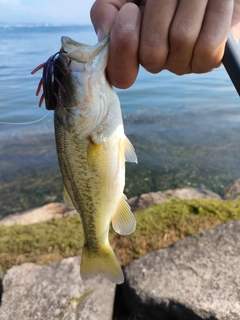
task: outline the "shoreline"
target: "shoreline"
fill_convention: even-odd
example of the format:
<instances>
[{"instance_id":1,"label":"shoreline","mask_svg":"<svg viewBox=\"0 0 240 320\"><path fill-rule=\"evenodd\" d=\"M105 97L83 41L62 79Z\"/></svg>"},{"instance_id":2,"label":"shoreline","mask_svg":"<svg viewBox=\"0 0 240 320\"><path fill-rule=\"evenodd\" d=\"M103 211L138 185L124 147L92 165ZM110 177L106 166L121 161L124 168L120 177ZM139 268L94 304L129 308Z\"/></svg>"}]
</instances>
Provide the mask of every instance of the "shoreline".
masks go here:
<instances>
[{"instance_id":1,"label":"shoreline","mask_svg":"<svg viewBox=\"0 0 240 320\"><path fill-rule=\"evenodd\" d=\"M179 188L172 190L160 191L156 192L152 192L133 197L127 200L133 212L135 212L146 209L151 205L163 204L167 201L172 198L186 200L200 199L204 199L231 200L236 200L240 194L240 179L238 179L226 189L226 193L224 198L210 190L198 188ZM17 212L0 219L0 226L11 226L15 224L25 225L47 221L54 219L60 219L65 217L78 215L78 213L75 209L69 208L62 202L54 202L37 208L33 208L22 212Z\"/></svg>"}]
</instances>

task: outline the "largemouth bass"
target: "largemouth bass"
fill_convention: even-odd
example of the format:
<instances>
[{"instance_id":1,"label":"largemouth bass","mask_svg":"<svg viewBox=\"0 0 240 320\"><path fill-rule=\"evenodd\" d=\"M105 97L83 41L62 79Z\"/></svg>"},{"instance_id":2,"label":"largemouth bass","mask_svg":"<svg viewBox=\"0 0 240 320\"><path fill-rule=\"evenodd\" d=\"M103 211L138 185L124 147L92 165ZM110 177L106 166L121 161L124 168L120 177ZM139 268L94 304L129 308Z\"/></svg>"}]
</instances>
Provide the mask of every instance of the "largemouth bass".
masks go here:
<instances>
[{"instance_id":1,"label":"largemouth bass","mask_svg":"<svg viewBox=\"0 0 240 320\"><path fill-rule=\"evenodd\" d=\"M105 72L108 56L109 38L107 37L95 46L91 46L79 43L67 37L61 37L62 47L59 54L58 62L65 75L61 80L61 87L58 91L58 103L54 111L55 136L59 163L63 179L65 201L69 206L73 206L80 214L84 233L84 246L83 246L80 272L83 279L89 279L101 274L113 282L120 284L124 281L121 268L109 243L108 236L110 224L117 233L124 235L134 232L136 225L135 219L123 193L125 182L125 161L138 162L133 146L125 135L119 101L118 97L106 79Z\"/></svg>"}]
</instances>

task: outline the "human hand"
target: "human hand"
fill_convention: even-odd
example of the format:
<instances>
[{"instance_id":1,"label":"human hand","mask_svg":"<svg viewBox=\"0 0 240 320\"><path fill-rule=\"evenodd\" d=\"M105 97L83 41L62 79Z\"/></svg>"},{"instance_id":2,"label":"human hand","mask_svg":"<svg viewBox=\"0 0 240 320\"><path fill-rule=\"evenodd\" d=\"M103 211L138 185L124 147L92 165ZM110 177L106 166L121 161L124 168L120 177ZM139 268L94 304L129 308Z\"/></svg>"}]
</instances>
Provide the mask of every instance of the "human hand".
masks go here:
<instances>
[{"instance_id":1,"label":"human hand","mask_svg":"<svg viewBox=\"0 0 240 320\"><path fill-rule=\"evenodd\" d=\"M157 73L166 69L178 75L190 73L205 73L220 65L224 53L225 43L230 29L236 39L240 39L240 0L142 0L138 1L128 0L96 0L91 10L91 19L100 40L111 32L110 42L109 59L107 70L109 81L118 88L127 88L133 84L138 74L139 64L152 73Z\"/></svg>"}]
</instances>

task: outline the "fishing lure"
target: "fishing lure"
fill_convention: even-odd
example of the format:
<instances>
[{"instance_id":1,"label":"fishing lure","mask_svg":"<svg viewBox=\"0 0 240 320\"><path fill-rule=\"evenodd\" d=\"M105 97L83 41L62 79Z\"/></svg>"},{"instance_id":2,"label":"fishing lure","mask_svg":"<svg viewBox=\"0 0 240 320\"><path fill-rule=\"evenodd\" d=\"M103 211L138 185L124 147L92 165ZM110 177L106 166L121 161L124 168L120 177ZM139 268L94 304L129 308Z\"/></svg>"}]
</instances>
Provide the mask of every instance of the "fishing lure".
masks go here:
<instances>
[{"instance_id":1,"label":"fishing lure","mask_svg":"<svg viewBox=\"0 0 240 320\"><path fill-rule=\"evenodd\" d=\"M61 83L61 80L66 74L60 66L59 53L67 53L64 51L59 51L50 57L45 63L41 64L30 73L33 74L43 68L42 77L40 81L36 92L36 96L38 96L40 92L41 88L43 88L43 92L40 98L39 107L41 107L45 98L45 105L47 110L55 110L58 102L61 108L65 108L62 103L58 96L58 92L59 88L65 93L65 90Z\"/></svg>"}]
</instances>

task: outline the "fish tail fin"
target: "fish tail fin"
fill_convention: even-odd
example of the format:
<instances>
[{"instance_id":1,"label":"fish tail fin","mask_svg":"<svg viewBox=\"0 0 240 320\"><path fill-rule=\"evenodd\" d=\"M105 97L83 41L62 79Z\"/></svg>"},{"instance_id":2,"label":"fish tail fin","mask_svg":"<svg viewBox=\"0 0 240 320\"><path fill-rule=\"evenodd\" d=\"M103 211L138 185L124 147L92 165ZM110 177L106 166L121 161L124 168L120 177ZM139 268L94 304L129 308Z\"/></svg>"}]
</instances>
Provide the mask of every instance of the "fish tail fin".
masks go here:
<instances>
[{"instance_id":1,"label":"fish tail fin","mask_svg":"<svg viewBox=\"0 0 240 320\"><path fill-rule=\"evenodd\" d=\"M122 270L112 249L109 243L106 243L103 247L99 248L97 252L91 248L86 246L83 247L81 262L81 276L83 280L91 279L98 275L102 275L111 281L115 283L120 284L124 282L124 278Z\"/></svg>"}]
</instances>

